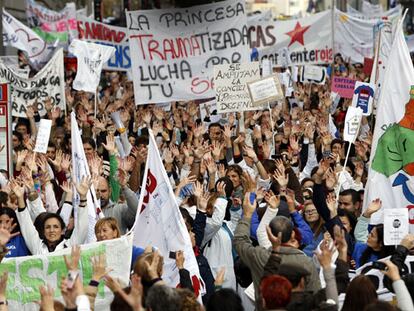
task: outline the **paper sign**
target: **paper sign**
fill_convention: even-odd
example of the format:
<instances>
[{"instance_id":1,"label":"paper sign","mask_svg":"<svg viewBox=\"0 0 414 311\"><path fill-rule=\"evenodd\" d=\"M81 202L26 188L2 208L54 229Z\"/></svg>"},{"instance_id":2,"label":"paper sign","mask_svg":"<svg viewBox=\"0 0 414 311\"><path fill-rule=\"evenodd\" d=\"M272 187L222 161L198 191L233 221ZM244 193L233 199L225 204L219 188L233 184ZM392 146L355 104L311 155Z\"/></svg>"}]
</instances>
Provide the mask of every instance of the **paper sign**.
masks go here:
<instances>
[{"instance_id":1,"label":"paper sign","mask_svg":"<svg viewBox=\"0 0 414 311\"><path fill-rule=\"evenodd\" d=\"M269 77L259 80L251 82L247 84L252 103L256 107L272 101L282 100L284 97L281 87L279 79L276 75Z\"/></svg>"},{"instance_id":2,"label":"paper sign","mask_svg":"<svg viewBox=\"0 0 414 311\"><path fill-rule=\"evenodd\" d=\"M310 83L323 84L325 83L326 75L326 70L324 67L316 66L305 66L302 68L301 77L301 81L307 83L312 82Z\"/></svg>"},{"instance_id":3,"label":"paper sign","mask_svg":"<svg viewBox=\"0 0 414 311\"><path fill-rule=\"evenodd\" d=\"M352 107L348 107L348 108L345 120L344 131L343 136L344 134L344 140L349 142L354 143L356 139L358 134L362 116L362 110L359 108Z\"/></svg>"},{"instance_id":4,"label":"paper sign","mask_svg":"<svg viewBox=\"0 0 414 311\"><path fill-rule=\"evenodd\" d=\"M273 71L273 66L271 61L267 59L264 59L262 62L262 76L265 77L272 75Z\"/></svg>"},{"instance_id":5,"label":"paper sign","mask_svg":"<svg viewBox=\"0 0 414 311\"><path fill-rule=\"evenodd\" d=\"M221 113L237 111L256 110L257 108L252 105L246 83L260 79L260 71L258 62L252 62L254 63L232 64L226 64L214 66L214 88L216 92L216 99L218 111Z\"/></svg>"},{"instance_id":6,"label":"paper sign","mask_svg":"<svg viewBox=\"0 0 414 311\"><path fill-rule=\"evenodd\" d=\"M46 119L41 119L37 134L36 142L35 146L34 151L40 153L46 153L49 141L50 133L52 124L52 120Z\"/></svg>"},{"instance_id":7,"label":"paper sign","mask_svg":"<svg viewBox=\"0 0 414 311\"><path fill-rule=\"evenodd\" d=\"M342 77L334 76L332 80L331 91L338 93L340 97L349 99L353 97L353 93L356 81L352 79Z\"/></svg>"},{"instance_id":8,"label":"paper sign","mask_svg":"<svg viewBox=\"0 0 414 311\"><path fill-rule=\"evenodd\" d=\"M203 103L199 105L200 111L201 120L204 121L206 117L209 117L210 118L210 122L217 122L220 120L221 116L217 114L217 106L215 98L214 100L213 100L206 102Z\"/></svg>"},{"instance_id":9,"label":"paper sign","mask_svg":"<svg viewBox=\"0 0 414 311\"><path fill-rule=\"evenodd\" d=\"M364 116L368 116L372 113L373 105L373 99L375 91L375 85L358 81L357 81L355 85L354 93L352 103L352 107L358 107L362 109L363 113Z\"/></svg>"},{"instance_id":10,"label":"paper sign","mask_svg":"<svg viewBox=\"0 0 414 311\"><path fill-rule=\"evenodd\" d=\"M383 210L384 214L384 245L398 245L401 241L409 232L409 217L407 208L386 208Z\"/></svg>"}]
</instances>

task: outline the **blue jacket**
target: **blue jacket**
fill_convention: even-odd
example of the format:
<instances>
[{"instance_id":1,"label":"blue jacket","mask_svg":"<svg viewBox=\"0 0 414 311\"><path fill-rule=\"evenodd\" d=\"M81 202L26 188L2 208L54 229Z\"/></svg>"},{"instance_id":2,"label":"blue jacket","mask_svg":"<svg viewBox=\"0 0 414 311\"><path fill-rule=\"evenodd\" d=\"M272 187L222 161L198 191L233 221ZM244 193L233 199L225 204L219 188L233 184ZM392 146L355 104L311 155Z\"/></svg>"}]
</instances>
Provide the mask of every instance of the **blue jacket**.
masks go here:
<instances>
[{"instance_id":1,"label":"blue jacket","mask_svg":"<svg viewBox=\"0 0 414 311\"><path fill-rule=\"evenodd\" d=\"M9 250L5 257L7 258L16 257L27 256L31 255L31 254L27 247L23 237L22 235L17 235L9 241L10 242L6 245Z\"/></svg>"},{"instance_id":2,"label":"blue jacket","mask_svg":"<svg viewBox=\"0 0 414 311\"><path fill-rule=\"evenodd\" d=\"M313 253L316 249L319 244L323 239L324 235L324 232L320 232L320 233L315 239L314 237L311 243L306 245L302 250L307 256L312 257L313 257Z\"/></svg>"},{"instance_id":3,"label":"blue jacket","mask_svg":"<svg viewBox=\"0 0 414 311\"><path fill-rule=\"evenodd\" d=\"M363 253L367 248L368 247L366 243L357 242L354 246L354 250L352 254L352 258L354 259L356 264L356 268L358 268L363 265L361 262L361 257ZM372 253L367 262L371 262L376 261L379 259L378 255L376 253Z\"/></svg>"},{"instance_id":4,"label":"blue jacket","mask_svg":"<svg viewBox=\"0 0 414 311\"><path fill-rule=\"evenodd\" d=\"M291 217L294 223L300 232L302 236L301 244L304 245L308 245L312 243L313 241L313 233L309 225L305 222L303 218L300 213L296 211L293 213L291 213Z\"/></svg>"}]
</instances>

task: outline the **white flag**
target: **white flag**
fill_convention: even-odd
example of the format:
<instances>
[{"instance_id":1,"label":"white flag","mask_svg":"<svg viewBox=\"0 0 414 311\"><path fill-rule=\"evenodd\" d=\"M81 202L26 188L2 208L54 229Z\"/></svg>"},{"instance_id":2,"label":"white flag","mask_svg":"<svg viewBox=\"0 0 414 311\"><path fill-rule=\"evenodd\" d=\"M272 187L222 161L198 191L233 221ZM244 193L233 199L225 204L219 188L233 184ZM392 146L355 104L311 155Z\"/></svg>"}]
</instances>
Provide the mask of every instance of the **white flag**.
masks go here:
<instances>
[{"instance_id":1,"label":"white flag","mask_svg":"<svg viewBox=\"0 0 414 311\"><path fill-rule=\"evenodd\" d=\"M72 151L72 170L74 178L76 182L80 182L81 178L86 176L90 176L89 168L85 154L79 129L77 123L75 114L72 110L71 115L71 129ZM87 242L91 242L96 241L95 232L95 225L98 218L103 217L103 214L99 206L99 202L97 199L94 187L92 184L87 194L87 204L89 221L88 226L88 235ZM73 205L74 207L78 207L79 203L79 195L74 196Z\"/></svg>"},{"instance_id":2,"label":"white flag","mask_svg":"<svg viewBox=\"0 0 414 311\"><path fill-rule=\"evenodd\" d=\"M407 45L404 38L401 23L398 27L388 60L377 110L377 118L374 133L371 154L371 162L365 194L365 208L374 199L379 197L382 201L383 208L398 208L407 207L410 211L410 223L413 224L414 200L414 195L412 191L413 171L414 124L413 119L414 92L412 89L410 98L410 88L414 83L414 71ZM376 213L371 218L371 223L382 223L381 213ZM409 229L413 232L413 226Z\"/></svg>"},{"instance_id":3,"label":"white flag","mask_svg":"<svg viewBox=\"0 0 414 311\"><path fill-rule=\"evenodd\" d=\"M152 131L150 131L150 136L148 150L148 154L137 213L135 223L133 228L134 234L134 245L144 248L149 245L156 247L164 258L164 270L163 279L169 285L175 287L179 284L179 275L176 267L175 260L169 258L169 253L183 250L185 258L185 268L190 272L196 296L200 293L200 278L198 266L194 253L189 235L175 198L170 182L162 162Z\"/></svg>"},{"instance_id":4,"label":"white flag","mask_svg":"<svg viewBox=\"0 0 414 311\"><path fill-rule=\"evenodd\" d=\"M108 61L115 52L115 48L112 46L107 46L100 44L90 43L76 39L72 41L71 45L69 47L69 52L75 55L78 61L78 69L77 74L73 83L73 88L76 90L80 90L95 93L99 83L103 65Z\"/></svg>"},{"instance_id":5,"label":"white flag","mask_svg":"<svg viewBox=\"0 0 414 311\"><path fill-rule=\"evenodd\" d=\"M350 106L347 110L344 127L343 138L344 140L349 142L354 143L358 135L359 130L363 112L362 109Z\"/></svg>"},{"instance_id":6,"label":"white flag","mask_svg":"<svg viewBox=\"0 0 414 311\"><path fill-rule=\"evenodd\" d=\"M12 46L22 51L26 52L29 61L34 68L39 69L45 65L53 55L56 45L49 45L37 34L31 29L19 21L15 18L3 8L2 21L3 42L4 46Z\"/></svg>"}]
</instances>

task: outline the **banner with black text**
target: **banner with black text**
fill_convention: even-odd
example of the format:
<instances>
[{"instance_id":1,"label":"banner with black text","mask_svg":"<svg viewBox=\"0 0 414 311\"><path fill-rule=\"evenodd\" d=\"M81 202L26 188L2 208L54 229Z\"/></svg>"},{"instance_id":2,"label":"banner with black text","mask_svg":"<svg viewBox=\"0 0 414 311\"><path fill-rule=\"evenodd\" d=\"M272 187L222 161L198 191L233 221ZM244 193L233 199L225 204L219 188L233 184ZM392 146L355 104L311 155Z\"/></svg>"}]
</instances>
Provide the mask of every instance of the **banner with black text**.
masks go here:
<instances>
[{"instance_id":1,"label":"banner with black text","mask_svg":"<svg viewBox=\"0 0 414 311\"><path fill-rule=\"evenodd\" d=\"M132 73L134 82L135 100L137 104L160 103L168 101L187 100L210 98L215 96L212 83L214 65L223 64L249 62L249 56L245 6L243 0L230 0L221 2L182 9L132 11L126 12L127 24L132 61Z\"/></svg>"},{"instance_id":2,"label":"banner with black text","mask_svg":"<svg viewBox=\"0 0 414 311\"><path fill-rule=\"evenodd\" d=\"M0 81L10 84L12 111L12 115L16 117L26 117L26 107L35 103L36 101L39 114L42 116L46 114L46 110L44 106L45 100L50 97L53 106L59 107L64 111L66 106L65 97L64 65L63 58L63 49L59 49L45 66L32 78L27 78L20 75L0 61Z\"/></svg>"}]
</instances>

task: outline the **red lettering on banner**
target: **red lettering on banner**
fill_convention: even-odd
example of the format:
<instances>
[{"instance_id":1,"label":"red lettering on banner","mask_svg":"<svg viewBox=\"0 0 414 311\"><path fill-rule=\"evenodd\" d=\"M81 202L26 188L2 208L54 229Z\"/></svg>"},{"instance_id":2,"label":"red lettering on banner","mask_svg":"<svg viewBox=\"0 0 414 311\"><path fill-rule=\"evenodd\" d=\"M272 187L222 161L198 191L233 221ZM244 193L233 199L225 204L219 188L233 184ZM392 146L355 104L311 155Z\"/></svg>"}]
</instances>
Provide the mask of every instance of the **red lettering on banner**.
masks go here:
<instances>
[{"instance_id":1,"label":"red lettering on banner","mask_svg":"<svg viewBox=\"0 0 414 311\"><path fill-rule=\"evenodd\" d=\"M186 58L190 56L201 55L202 53L202 48L198 37L194 36L187 38L164 39L160 41L153 39L154 35L139 34L141 35L133 35L130 37L131 39L135 38L138 40L142 55L145 60L148 55L151 61L156 57L162 60L173 59Z\"/></svg>"},{"instance_id":2,"label":"red lettering on banner","mask_svg":"<svg viewBox=\"0 0 414 311\"><path fill-rule=\"evenodd\" d=\"M0 106L0 116L4 116L6 114L6 110L4 106Z\"/></svg>"}]
</instances>

